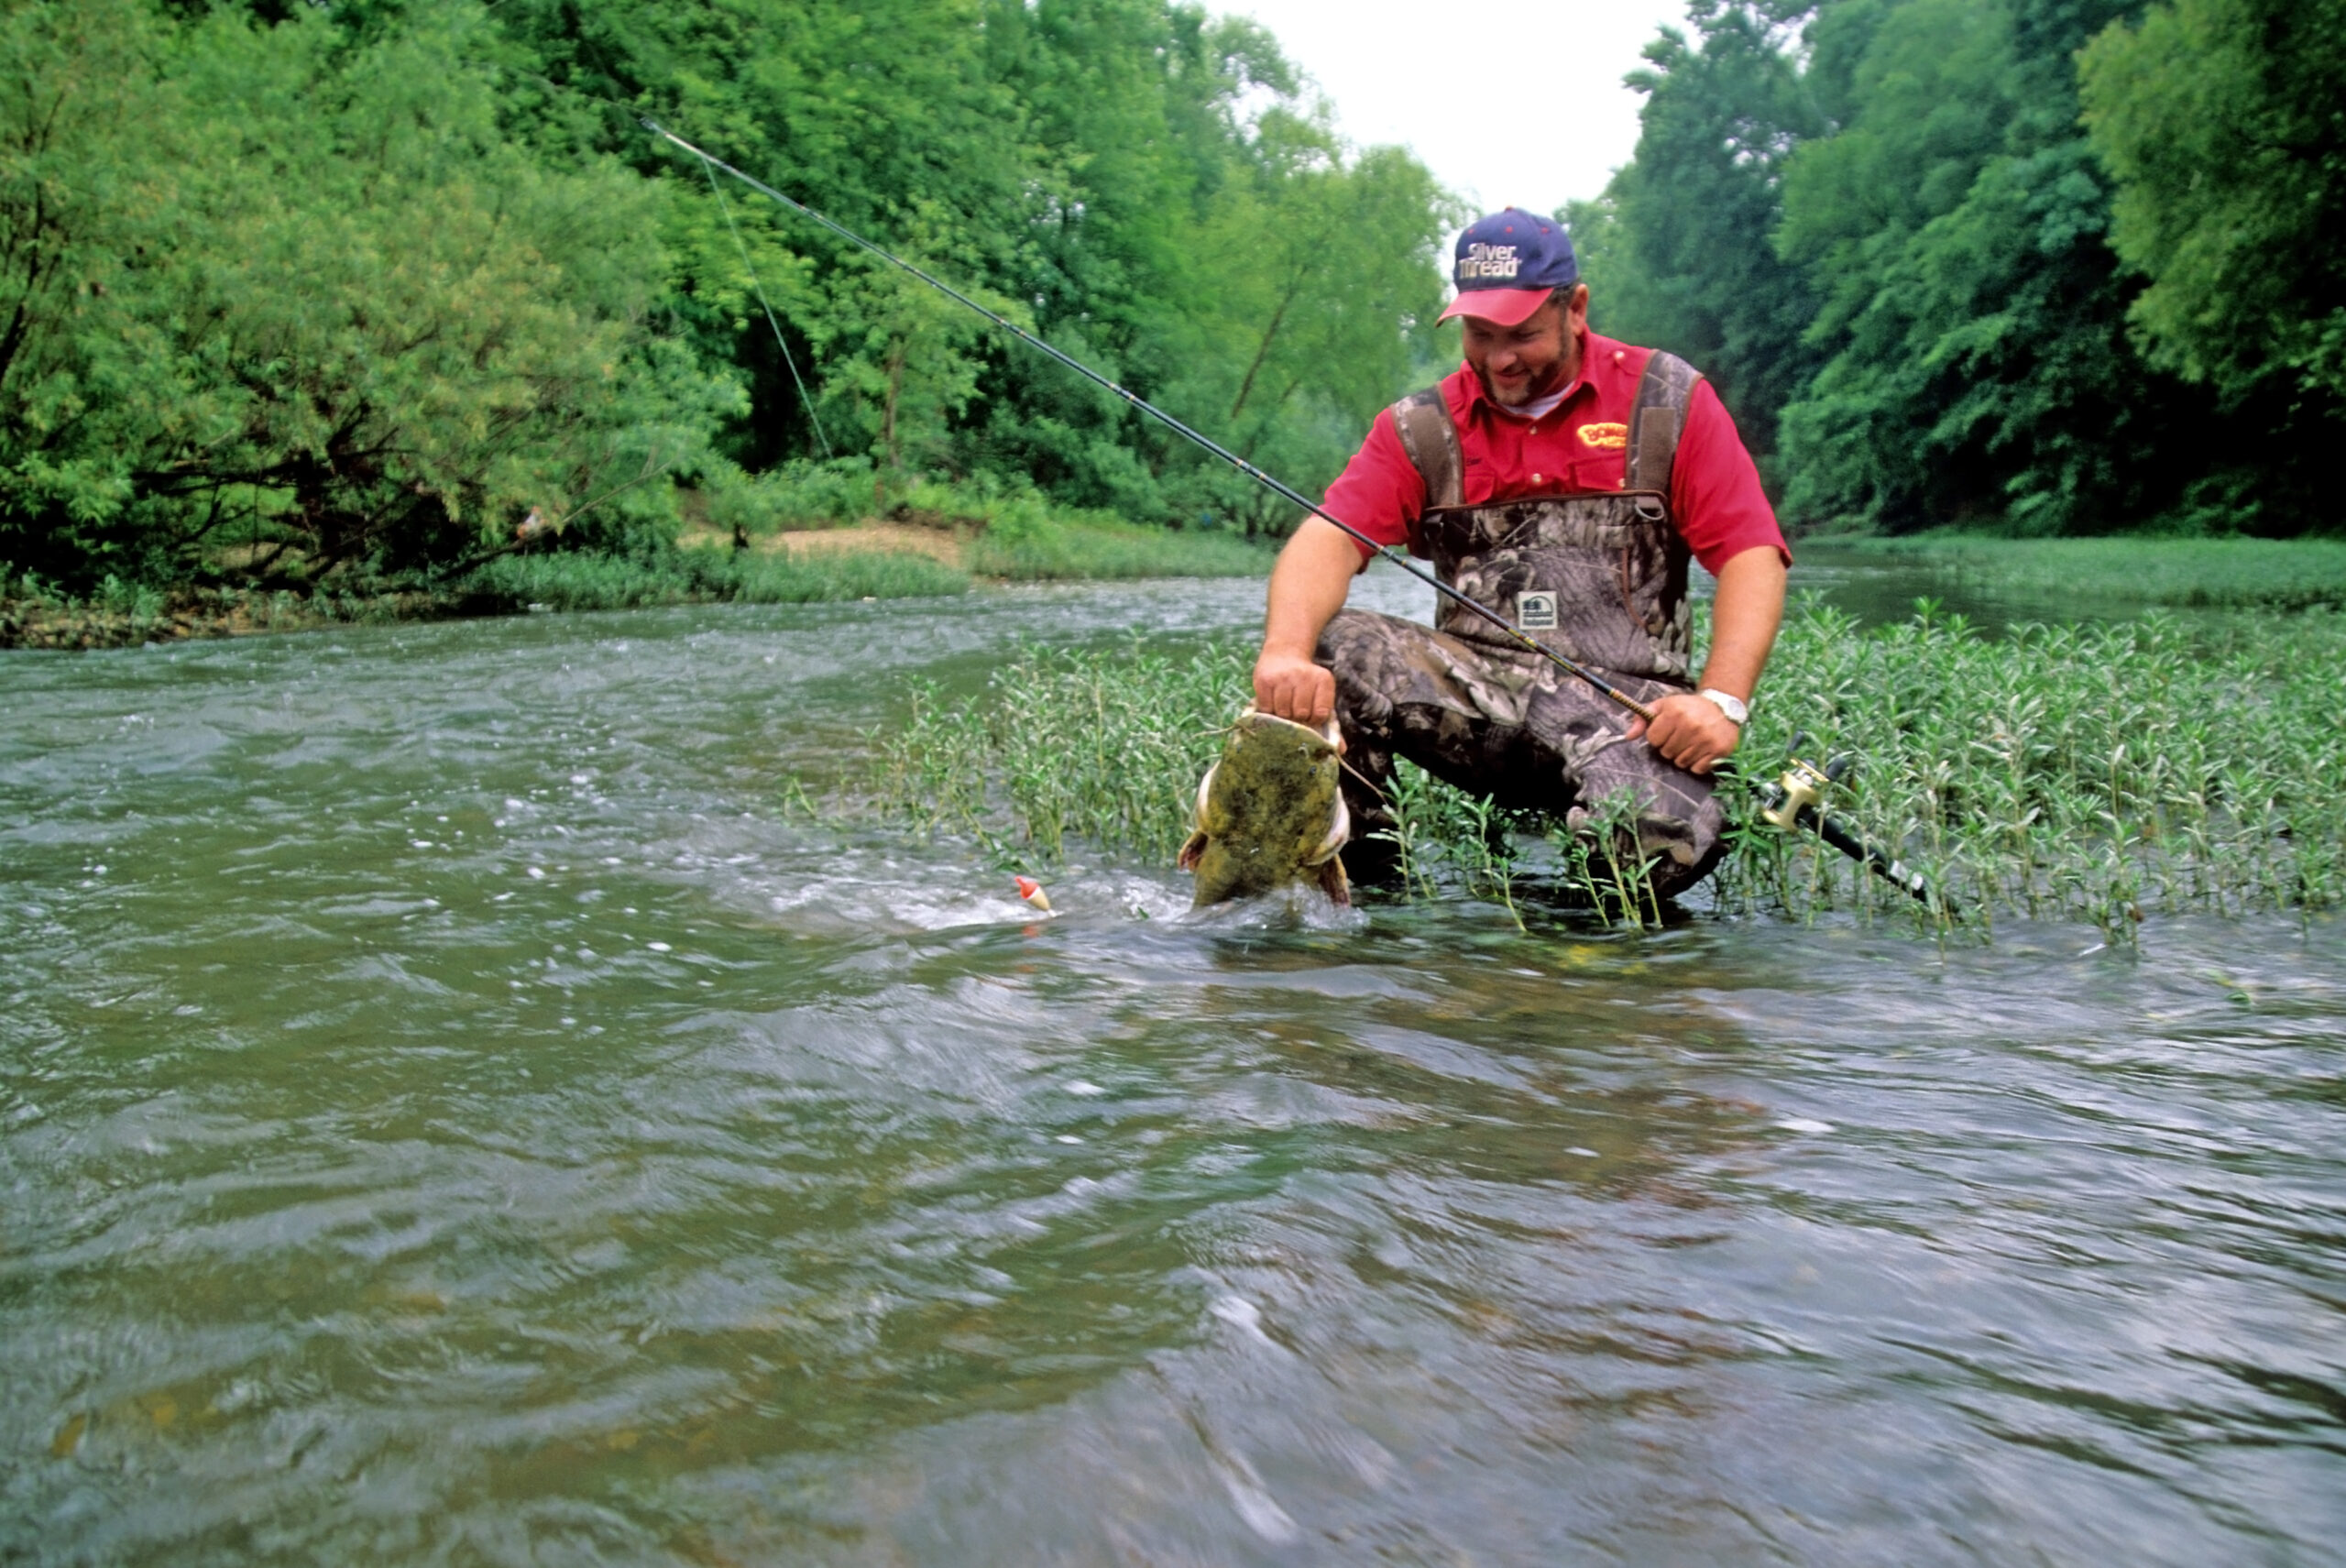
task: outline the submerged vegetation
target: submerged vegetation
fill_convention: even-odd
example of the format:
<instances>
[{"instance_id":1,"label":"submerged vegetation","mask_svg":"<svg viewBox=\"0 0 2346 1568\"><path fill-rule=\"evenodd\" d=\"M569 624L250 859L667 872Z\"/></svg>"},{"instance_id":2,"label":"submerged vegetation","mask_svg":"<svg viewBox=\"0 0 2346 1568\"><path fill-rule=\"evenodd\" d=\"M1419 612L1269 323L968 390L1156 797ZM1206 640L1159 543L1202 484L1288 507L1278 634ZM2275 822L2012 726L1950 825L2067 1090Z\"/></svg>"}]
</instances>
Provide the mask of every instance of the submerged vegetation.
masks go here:
<instances>
[{"instance_id":1,"label":"submerged vegetation","mask_svg":"<svg viewBox=\"0 0 2346 1568\"><path fill-rule=\"evenodd\" d=\"M1843 615L1811 605L1788 621L1741 760L1755 774L1773 770L1798 729L1814 756L1847 755L1858 765L1835 808L1929 876L1968 927L1985 933L2003 916L2089 920L2121 940L2150 915L2332 907L2346 898L2346 728L2333 722L2337 670L2346 666L2346 619L2328 613L2196 626L2162 619L2090 627L2030 627L1996 640L1926 608L1910 621L1862 633ZM997 858L1062 860L1077 841L1141 861L1169 863L1197 782L1247 691L1252 650L1222 644L1183 656L1146 650L1026 654L997 673L983 696L960 702L924 690L904 727L876 745L873 795L882 810L934 829L966 834ZM1484 803L1403 764L1398 790L1406 895L1465 890L1506 904L1540 890L1640 920L1657 916L1632 867L1567 839L1554 822L1500 818ZM1899 919L1936 917L1811 838L1786 839L1759 824L1747 784L1729 782L1738 837L1712 894L1722 911L1808 916L1832 909Z\"/></svg>"}]
</instances>

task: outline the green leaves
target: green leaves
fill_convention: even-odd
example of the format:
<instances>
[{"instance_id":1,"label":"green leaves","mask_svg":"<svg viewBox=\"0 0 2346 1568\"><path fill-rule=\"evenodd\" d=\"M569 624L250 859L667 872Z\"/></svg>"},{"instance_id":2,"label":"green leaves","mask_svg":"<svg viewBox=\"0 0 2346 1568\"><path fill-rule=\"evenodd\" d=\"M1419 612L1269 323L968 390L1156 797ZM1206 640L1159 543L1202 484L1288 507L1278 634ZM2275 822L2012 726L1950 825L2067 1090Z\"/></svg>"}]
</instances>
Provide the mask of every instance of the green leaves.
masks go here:
<instances>
[{"instance_id":1,"label":"green leaves","mask_svg":"<svg viewBox=\"0 0 2346 1568\"><path fill-rule=\"evenodd\" d=\"M1779 5L1699 4L1693 39L1666 32L1634 82L1649 93L1638 159L1571 219L1588 245L1599 324L1685 354L1712 371L1793 522L1894 532L1941 524L1990 525L2023 533L2097 532L2149 523L2192 531L2287 533L2335 526L2317 477L2317 452L2334 436L2346 334L2337 82L2346 75L2341 0L2307 9L2267 0L2175 0L2131 26L2132 0L1825 0L1790 31ZM2082 54L2090 142L2078 125L2077 50Z\"/></svg>"},{"instance_id":2,"label":"green leaves","mask_svg":"<svg viewBox=\"0 0 2346 1568\"><path fill-rule=\"evenodd\" d=\"M724 212L702 169L639 131L647 109L1310 486L1333 476L1376 407L1409 389L1441 285L1433 251L1451 203L1411 158L1343 147L1263 29L1154 0L613 0L586 8L550 0L207 9L145 0L74 0L0 14L0 558L82 591L105 577L308 588L427 577L499 546L534 507L565 543L656 554L676 529L678 481L724 496L752 474L819 455L817 416L843 455L870 459L881 510L932 478L971 479L1157 523L1213 516L1278 532L1292 521L1105 396L857 249L740 191Z\"/></svg>"},{"instance_id":3,"label":"green leaves","mask_svg":"<svg viewBox=\"0 0 2346 1568\"><path fill-rule=\"evenodd\" d=\"M2131 311L2158 361L2237 398L2275 382L2325 403L2334 420L2346 393L2346 137L2341 137L2341 81L2346 81L2346 6L2336 0L2182 0L2152 7L2135 27L2112 27L2079 57L2086 118L2097 151L2119 181L2112 240L2121 257L2150 280Z\"/></svg>"},{"instance_id":4,"label":"green leaves","mask_svg":"<svg viewBox=\"0 0 2346 1568\"><path fill-rule=\"evenodd\" d=\"M653 240L660 194L641 179L608 166L550 171L497 130L495 74L468 57L483 24L473 5L423 7L399 35L354 49L319 16L263 31L226 13L170 38L130 4L91 0L106 17L90 35L38 39L17 13L8 43L18 68L35 70L66 114L39 122L40 95L20 96L2 134L28 139L53 123L62 161L104 171L75 184L59 231L93 284L67 308L27 264L12 279L27 300L21 359L0 380L0 466L13 481L0 506L0 553L71 580L117 562L142 576L185 576L221 561L220 541L241 539L234 565L250 577L300 583L460 556L503 536L532 505L559 516L644 464L690 458L735 394L728 378L677 362L643 326L664 267ZM641 488L598 526L610 530L665 504L665 487ZM99 104L86 82L102 77L114 101Z\"/></svg>"}]
</instances>

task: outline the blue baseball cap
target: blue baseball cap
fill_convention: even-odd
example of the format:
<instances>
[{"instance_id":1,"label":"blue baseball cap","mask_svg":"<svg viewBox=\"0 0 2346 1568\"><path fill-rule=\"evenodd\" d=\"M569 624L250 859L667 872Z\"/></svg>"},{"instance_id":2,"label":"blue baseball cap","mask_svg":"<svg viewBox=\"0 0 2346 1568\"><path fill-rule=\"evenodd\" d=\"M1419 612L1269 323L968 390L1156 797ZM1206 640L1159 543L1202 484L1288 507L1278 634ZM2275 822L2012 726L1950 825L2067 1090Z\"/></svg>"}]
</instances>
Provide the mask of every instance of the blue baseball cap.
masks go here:
<instances>
[{"instance_id":1,"label":"blue baseball cap","mask_svg":"<svg viewBox=\"0 0 2346 1568\"><path fill-rule=\"evenodd\" d=\"M1558 222L1513 206L1480 218L1462 233L1456 244L1453 277L1458 294L1438 320L1466 314L1507 327L1518 324L1543 305L1555 290L1571 288L1580 280L1576 257L1569 236Z\"/></svg>"}]
</instances>

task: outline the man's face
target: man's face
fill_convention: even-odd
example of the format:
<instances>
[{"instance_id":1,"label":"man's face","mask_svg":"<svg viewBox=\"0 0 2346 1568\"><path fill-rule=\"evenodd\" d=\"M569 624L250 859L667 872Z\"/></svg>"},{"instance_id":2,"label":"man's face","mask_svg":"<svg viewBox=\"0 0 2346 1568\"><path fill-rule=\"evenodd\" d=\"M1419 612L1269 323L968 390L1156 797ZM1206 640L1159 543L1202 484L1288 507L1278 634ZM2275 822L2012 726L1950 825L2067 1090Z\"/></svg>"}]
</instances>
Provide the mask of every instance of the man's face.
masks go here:
<instances>
[{"instance_id":1,"label":"man's face","mask_svg":"<svg viewBox=\"0 0 2346 1568\"><path fill-rule=\"evenodd\" d=\"M1491 398L1503 406L1515 407L1559 390L1577 373L1582 333L1585 325L1587 291L1585 285L1576 285L1563 299L1552 299L1515 327L1502 326L1470 316L1462 317L1464 358L1480 376Z\"/></svg>"}]
</instances>

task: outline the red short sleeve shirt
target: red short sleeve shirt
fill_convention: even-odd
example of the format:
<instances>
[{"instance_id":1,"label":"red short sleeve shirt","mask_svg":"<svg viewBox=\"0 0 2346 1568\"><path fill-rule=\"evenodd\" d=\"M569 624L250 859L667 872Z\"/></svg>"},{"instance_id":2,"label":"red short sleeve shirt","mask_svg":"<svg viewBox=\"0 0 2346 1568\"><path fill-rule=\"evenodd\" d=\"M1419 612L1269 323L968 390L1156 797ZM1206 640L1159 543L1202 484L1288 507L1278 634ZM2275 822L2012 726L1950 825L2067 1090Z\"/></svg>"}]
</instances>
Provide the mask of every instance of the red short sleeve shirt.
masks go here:
<instances>
[{"instance_id":1,"label":"red short sleeve shirt","mask_svg":"<svg viewBox=\"0 0 2346 1568\"><path fill-rule=\"evenodd\" d=\"M1464 365L1440 384L1462 442L1464 499L1474 505L1538 495L1618 489L1625 486L1628 427L1640 378L1651 351L1586 333L1581 374L1557 408L1535 421L1520 418L1490 400L1473 367ZM1672 473L1672 515L1695 558L1713 574L1735 555L1755 547L1773 547L1787 564L1792 558L1751 460L1729 415L1706 380L1694 389ZM1425 485L1400 444L1390 410L1378 413L1365 442L1323 499L1327 511L1383 544L1405 544L1426 503Z\"/></svg>"}]
</instances>

